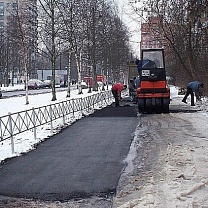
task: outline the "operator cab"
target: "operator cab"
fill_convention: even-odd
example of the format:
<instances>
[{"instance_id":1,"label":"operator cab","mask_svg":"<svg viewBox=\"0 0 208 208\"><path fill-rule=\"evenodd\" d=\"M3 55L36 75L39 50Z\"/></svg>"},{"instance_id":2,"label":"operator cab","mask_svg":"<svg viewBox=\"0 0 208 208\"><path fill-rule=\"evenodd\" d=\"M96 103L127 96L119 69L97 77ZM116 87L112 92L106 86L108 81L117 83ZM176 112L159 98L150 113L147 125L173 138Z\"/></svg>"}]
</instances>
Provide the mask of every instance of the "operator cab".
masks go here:
<instances>
[{"instance_id":1,"label":"operator cab","mask_svg":"<svg viewBox=\"0 0 208 208\"><path fill-rule=\"evenodd\" d=\"M162 81L166 80L165 66L164 63L164 50L162 49L143 49L142 54L141 60L139 64L138 65L138 71L140 75L141 79L141 81Z\"/></svg>"}]
</instances>

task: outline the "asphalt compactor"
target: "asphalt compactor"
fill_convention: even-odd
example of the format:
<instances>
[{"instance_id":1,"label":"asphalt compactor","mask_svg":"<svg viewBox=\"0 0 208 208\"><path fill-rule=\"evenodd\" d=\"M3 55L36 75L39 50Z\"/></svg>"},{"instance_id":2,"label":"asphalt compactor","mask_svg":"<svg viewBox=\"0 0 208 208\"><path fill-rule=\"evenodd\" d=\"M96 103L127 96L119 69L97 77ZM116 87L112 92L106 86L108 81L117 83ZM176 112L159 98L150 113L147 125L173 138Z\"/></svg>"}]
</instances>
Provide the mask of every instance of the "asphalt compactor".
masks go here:
<instances>
[{"instance_id":1,"label":"asphalt compactor","mask_svg":"<svg viewBox=\"0 0 208 208\"><path fill-rule=\"evenodd\" d=\"M138 109L140 113L169 113L170 95L170 90L167 86L166 77L165 65L164 60L164 50L162 49L142 49L141 52L141 59L138 64L137 68L140 75L140 86L141 87L137 88L136 94L138 102Z\"/></svg>"}]
</instances>

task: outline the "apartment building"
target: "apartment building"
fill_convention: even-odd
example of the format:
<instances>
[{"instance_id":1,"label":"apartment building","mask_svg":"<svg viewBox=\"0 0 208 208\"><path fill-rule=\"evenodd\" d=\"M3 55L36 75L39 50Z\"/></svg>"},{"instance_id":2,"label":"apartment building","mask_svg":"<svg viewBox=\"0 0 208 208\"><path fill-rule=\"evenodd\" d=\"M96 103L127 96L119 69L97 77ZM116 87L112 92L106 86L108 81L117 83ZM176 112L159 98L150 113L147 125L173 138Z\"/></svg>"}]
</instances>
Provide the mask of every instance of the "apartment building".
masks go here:
<instances>
[{"instance_id":1,"label":"apartment building","mask_svg":"<svg viewBox=\"0 0 208 208\"><path fill-rule=\"evenodd\" d=\"M141 24L141 49L150 48L164 48L165 42L164 38L162 37L158 27L160 19L159 18L161 17L157 17L151 16L153 17L149 17L147 22Z\"/></svg>"},{"instance_id":2,"label":"apartment building","mask_svg":"<svg viewBox=\"0 0 208 208\"><path fill-rule=\"evenodd\" d=\"M25 68L23 58L24 55L23 50L23 41L26 46L27 50L27 56L28 72L29 78L37 78L36 62L37 40L37 0L0 0L0 56L0 84L3 80L7 84L11 82L15 83L16 82L24 81ZM23 35L24 41L22 38Z\"/></svg>"}]
</instances>

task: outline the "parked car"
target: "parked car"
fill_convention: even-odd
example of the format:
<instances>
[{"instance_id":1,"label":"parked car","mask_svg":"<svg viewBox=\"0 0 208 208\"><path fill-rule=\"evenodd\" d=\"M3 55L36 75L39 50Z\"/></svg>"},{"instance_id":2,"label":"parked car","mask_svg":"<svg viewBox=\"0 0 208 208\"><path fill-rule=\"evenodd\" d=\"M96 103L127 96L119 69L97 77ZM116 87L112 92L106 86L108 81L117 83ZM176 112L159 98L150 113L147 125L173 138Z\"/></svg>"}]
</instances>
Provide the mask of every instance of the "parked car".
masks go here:
<instances>
[{"instance_id":1,"label":"parked car","mask_svg":"<svg viewBox=\"0 0 208 208\"><path fill-rule=\"evenodd\" d=\"M41 80L35 79L30 79L28 82L28 89L40 89L45 87L45 85Z\"/></svg>"},{"instance_id":2,"label":"parked car","mask_svg":"<svg viewBox=\"0 0 208 208\"><path fill-rule=\"evenodd\" d=\"M43 82L45 86L43 87L47 88L51 88L52 87L52 83L51 80L44 80Z\"/></svg>"}]
</instances>

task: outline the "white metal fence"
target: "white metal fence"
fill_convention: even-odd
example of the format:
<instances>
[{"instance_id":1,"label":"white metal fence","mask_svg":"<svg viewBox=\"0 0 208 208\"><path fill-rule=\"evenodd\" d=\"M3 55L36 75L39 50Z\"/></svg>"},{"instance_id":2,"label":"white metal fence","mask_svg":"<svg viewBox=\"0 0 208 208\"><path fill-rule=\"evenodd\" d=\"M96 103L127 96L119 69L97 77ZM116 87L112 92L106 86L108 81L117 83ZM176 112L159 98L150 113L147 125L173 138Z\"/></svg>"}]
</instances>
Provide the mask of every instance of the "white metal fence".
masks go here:
<instances>
[{"instance_id":1,"label":"white metal fence","mask_svg":"<svg viewBox=\"0 0 208 208\"><path fill-rule=\"evenodd\" d=\"M0 117L0 141L3 141L7 139L11 139L12 152L14 152L14 147L13 138L14 136L29 130L33 130L34 134L34 138L36 139L36 127L38 127L45 124L50 123L52 130L53 128L53 121L62 118L63 120L63 124L65 124L65 117L69 115L73 115L77 112L85 110L89 110L90 108L94 108L94 105L104 105L102 104L108 105L112 100L112 95L111 91L106 91L86 97L82 98L72 99L58 103L48 105L40 107L14 113L10 113L7 115Z\"/></svg>"}]
</instances>

